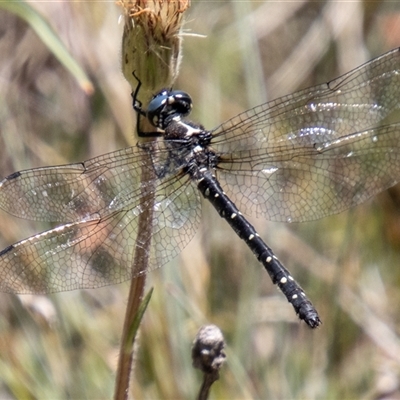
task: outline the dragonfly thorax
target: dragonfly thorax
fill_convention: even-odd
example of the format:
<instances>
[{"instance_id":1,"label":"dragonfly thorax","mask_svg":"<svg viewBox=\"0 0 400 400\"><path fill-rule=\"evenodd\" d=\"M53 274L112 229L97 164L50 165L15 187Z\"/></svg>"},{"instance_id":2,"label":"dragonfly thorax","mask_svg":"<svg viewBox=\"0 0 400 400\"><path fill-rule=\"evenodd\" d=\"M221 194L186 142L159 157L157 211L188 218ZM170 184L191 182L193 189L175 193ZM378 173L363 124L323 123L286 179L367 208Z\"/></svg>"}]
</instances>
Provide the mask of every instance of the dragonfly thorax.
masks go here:
<instances>
[{"instance_id":1,"label":"dragonfly thorax","mask_svg":"<svg viewBox=\"0 0 400 400\"><path fill-rule=\"evenodd\" d=\"M171 159L178 160L181 166L189 173L195 169L203 168L212 169L217 165L217 155L209 147L212 136L210 132L204 129L202 125L176 118L170 121L164 132L164 140L166 147L170 150Z\"/></svg>"}]
</instances>

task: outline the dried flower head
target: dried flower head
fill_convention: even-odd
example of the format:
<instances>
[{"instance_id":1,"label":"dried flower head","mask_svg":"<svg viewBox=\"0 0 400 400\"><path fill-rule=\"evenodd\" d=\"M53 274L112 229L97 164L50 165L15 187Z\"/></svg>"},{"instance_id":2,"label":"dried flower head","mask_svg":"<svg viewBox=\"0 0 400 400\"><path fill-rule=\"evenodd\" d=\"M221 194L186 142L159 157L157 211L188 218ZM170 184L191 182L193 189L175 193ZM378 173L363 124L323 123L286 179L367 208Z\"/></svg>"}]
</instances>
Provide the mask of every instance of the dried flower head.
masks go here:
<instances>
[{"instance_id":1,"label":"dried flower head","mask_svg":"<svg viewBox=\"0 0 400 400\"><path fill-rule=\"evenodd\" d=\"M124 8L125 21L122 50L122 66L124 75L134 90L138 83L133 76L133 71L138 76L142 83L141 99L146 103L153 92L163 87L171 86L178 73L180 60L181 38L181 29L183 21L183 12L189 8L190 4L189 0L170 0L128 1L122 0L117 3Z\"/></svg>"}]
</instances>

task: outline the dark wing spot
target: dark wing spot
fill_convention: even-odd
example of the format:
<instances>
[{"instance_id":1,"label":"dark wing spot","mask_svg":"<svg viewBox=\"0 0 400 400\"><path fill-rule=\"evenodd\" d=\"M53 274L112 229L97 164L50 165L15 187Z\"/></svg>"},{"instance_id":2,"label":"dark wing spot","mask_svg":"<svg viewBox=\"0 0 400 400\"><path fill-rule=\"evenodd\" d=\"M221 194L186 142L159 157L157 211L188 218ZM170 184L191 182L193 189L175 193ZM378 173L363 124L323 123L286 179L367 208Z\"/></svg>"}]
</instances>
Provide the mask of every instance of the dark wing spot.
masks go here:
<instances>
[{"instance_id":1,"label":"dark wing spot","mask_svg":"<svg viewBox=\"0 0 400 400\"><path fill-rule=\"evenodd\" d=\"M15 172L6 177L7 180L10 180L15 179L21 176L21 173L17 171L18 172Z\"/></svg>"},{"instance_id":2,"label":"dark wing spot","mask_svg":"<svg viewBox=\"0 0 400 400\"><path fill-rule=\"evenodd\" d=\"M13 249L14 249L14 245L10 245L1 251L0 252L0 256L1 256L7 253Z\"/></svg>"}]
</instances>

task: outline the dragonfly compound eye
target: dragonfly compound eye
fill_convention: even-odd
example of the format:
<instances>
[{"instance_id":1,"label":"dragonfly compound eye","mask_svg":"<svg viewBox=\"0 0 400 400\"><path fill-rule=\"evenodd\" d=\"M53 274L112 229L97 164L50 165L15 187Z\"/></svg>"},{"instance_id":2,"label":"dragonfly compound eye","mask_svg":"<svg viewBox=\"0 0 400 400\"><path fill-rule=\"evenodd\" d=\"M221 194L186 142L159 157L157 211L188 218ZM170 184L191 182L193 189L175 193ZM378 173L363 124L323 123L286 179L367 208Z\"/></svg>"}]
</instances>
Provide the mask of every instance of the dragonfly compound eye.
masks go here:
<instances>
[{"instance_id":1,"label":"dragonfly compound eye","mask_svg":"<svg viewBox=\"0 0 400 400\"><path fill-rule=\"evenodd\" d=\"M190 113L192 106L192 101L190 95L182 91L175 91L163 90L153 97L148 106L146 114L148 119L153 126L164 130L171 120L178 117L178 118L186 116Z\"/></svg>"}]
</instances>

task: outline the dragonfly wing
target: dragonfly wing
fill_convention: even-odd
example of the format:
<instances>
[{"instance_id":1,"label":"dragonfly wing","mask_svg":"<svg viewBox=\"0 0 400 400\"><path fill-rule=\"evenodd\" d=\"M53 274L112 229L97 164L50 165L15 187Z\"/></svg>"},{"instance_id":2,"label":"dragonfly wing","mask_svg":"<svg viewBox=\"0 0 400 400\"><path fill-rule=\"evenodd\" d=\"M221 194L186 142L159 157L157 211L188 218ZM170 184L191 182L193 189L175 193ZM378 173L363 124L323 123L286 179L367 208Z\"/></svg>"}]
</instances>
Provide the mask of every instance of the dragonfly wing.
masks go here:
<instances>
[{"instance_id":1,"label":"dragonfly wing","mask_svg":"<svg viewBox=\"0 0 400 400\"><path fill-rule=\"evenodd\" d=\"M172 185L157 192L152 211L142 223L150 225L152 228L138 240L139 218L148 205L144 203L134 208L113 213L106 217L62 225L53 229L31 237L8 247L0 253L0 291L19 293L49 293L84 288L94 288L124 281L144 273L143 264L133 265L135 249L139 247L148 249L145 255L148 259L149 270L160 266L177 255L193 236L197 228L200 216L198 191L193 185L179 185L175 180ZM169 199L165 199L163 190L173 190ZM183 213L181 207L185 207Z\"/></svg>"},{"instance_id":2,"label":"dragonfly wing","mask_svg":"<svg viewBox=\"0 0 400 400\"><path fill-rule=\"evenodd\" d=\"M66 199L79 199L99 201L95 206L85 203L85 207L92 206L89 213L80 213L75 217L81 220L68 223L21 241L4 249L0 254L0 290L17 293L48 293L83 288L94 288L127 280L146 272L141 262L134 264L135 248L140 247L146 250L144 256L148 260L149 270L159 267L178 254L194 235L200 219L200 202L198 190L188 177L177 175L174 171L157 180L153 169L148 160L142 164L147 174L142 183L137 182L141 173L141 168L131 169L131 179L124 182L116 181L115 177L130 177L127 173L116 175L117 169L114 164L113 170L90 166L89 170L99 172L90 176L102 179L107 188L106 192L92 179L88 189L80 182L78 195L66 195L50 203L46 200L51 196L39 196L44 205L61 217L74 216L77 211L76 205L69 215L62 206ZM61 173L62 178L78 176L79 165L65 166ZM64 185L64 189L54 193L66 193L68 185ZM60 172L47 170L53 177ZM125 163L124 168L130 169L130 163ZM103 194L100 200L96 200L99 193ZM129 186L133 182L137 183L135 187ZM38 170L32 170L34 177ZM89 169L81 169L81 174ZM112 181L106 177L111 175ZM30 178L24 179L32 183ZM109 154L105 159L111 159Z\"/></svg>"},{"instance_id":3,"label":"dragonfly wing","mask_svg":"<svg viewBox=\"0 0 400 400\"><path fill-rule=\"evenodd\" d=\"M146 160L144 151L138 147L132 147L102 155L81 163L32 169L18 172L11 174L0 183L0 208L13 215L26 219L46 221L77 222L84 219L90 219L91 215L107 216L117 210L125 207L127 203L133 204L140 201L140 187L144 185L140 171Z\"/></svg>"},{"instance_id":4,"label":"dragonfly wing","mask_svg":"<svg viewBox=\"0 0 400 400\"><path fill-rule=\"evenodd\" d=\"M229 120L213 131L212 147L221 154L218 166L219 177L225 184L224 189L231 194L245 211L280 221L305 221L319 218L339 212L363 201L397 182L399 174L398 161L399 126L395 124L389 127L384 125L400 120L400 51L396 49L381 56L328 83L300 91L257 107Z\"/></svg>"},{"instance_id":5,"label":"dragonfly wing","mask_svg":"<svg viewBox=\"0 0 400 400\"><path fill-rule=\"evenodd\" d=\"M218 151L230 153L239 150L264 148L267 152L271 145L276 146L282 142L289 143L293 140L304 144L317 143L322 143L329 138L333 140L351 133L363 131L379 125L400 108L399 96L400 88L400 49L395 49L362 65L346 74L327 83L308 88L263 104L238 115L225 122L212 131L213 139L212 143ZM314 131L313 128L325 129Z\"/></svg>"},{"instance_id":6,"label":"dragonfly wing","mask_svg":"<svg viewBox=\"0 0 400 400\"><path fill-rule=\"evenodd\" d=\"M272 147L268 154L261 151L244 152L235 157L235 162L227 163L228 169L223 161L217 174L224 188L247 212L277 221L296 222L314 220L346 209L361 203L381 191L396 184L400 179L400 123L352 134L337 140L327 141L320 147L302 145L297 148L287 144L278 148Z\"/></svg>"}]
</instances>

